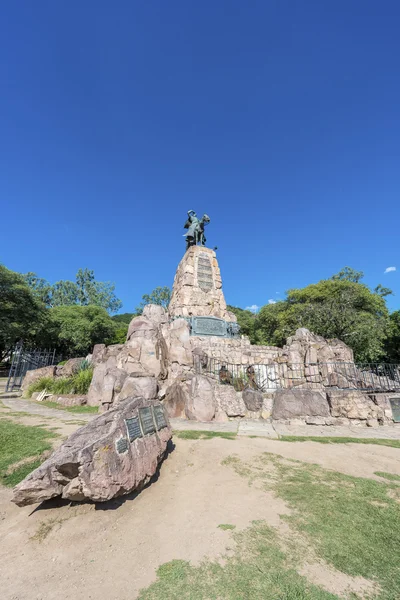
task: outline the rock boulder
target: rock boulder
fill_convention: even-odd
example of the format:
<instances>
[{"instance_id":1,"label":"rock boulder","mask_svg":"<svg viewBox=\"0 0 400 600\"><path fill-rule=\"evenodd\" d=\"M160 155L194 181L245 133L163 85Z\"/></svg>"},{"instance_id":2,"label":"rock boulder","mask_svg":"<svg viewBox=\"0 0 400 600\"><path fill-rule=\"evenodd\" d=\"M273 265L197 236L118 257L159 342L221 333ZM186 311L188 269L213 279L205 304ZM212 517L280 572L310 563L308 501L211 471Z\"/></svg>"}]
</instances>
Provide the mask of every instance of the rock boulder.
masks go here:
<instances>
[{"instance_id":1,"label":"rock boulder","mask_svg":"<svg viewBox=\"0 0 400 600\"><path fill-rule=\"evenodd\" d=\"M41 466L30 474L13 489L13 501L19 506L37 503L59 496L72 501L91 500L97 502L103 502L141 488L148 482L155 473L166 452L168 442L172 435L170 426L162 405L157 401L149 401L142 398L128 399L118 406L97 417L71 435Z\"/></svg>"},{"instance_id":2,"label":"rock boulder","mask_svg":"<svg viewBox=\"0 0 400 600\"><path fill-rule=\"evenodd\" d=\"M329 405L325 393L317 390L301 389L282 389L276 391L274 404L272 412L272 418L276 420L303 418L311 416L326 417L330 417Z\"/></svg>"}]
</instances>

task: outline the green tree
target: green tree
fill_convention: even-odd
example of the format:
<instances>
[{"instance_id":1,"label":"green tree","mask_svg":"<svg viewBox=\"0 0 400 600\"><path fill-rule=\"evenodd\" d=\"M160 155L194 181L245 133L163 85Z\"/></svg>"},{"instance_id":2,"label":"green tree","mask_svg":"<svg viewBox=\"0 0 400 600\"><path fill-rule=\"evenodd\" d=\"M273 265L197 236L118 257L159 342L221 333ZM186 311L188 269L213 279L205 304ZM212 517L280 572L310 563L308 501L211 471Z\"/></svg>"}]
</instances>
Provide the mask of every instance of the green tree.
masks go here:
<instances>
[{"instance_id":1,"label":"green tree","mask_svg":"<svg viewBox=\"0 0 400 600\"><path fill-rule=\"evenodd\" d=\"M30 342L34 340L38 330L42 327L46 317L45 306L33 292L26 282L23 276L10 270L0 264L0 360L3 359L19 340Z\"/></svg>"},{"instance_id":2,"label":"green tree","mask_svg":"<svg viewBox=\"0 0 400 600\"><path fill-rule=\"evenodd\" d=\"M114 340L118 326L112 319L104 308L92 305L82 306L60 306L49 309L49 321L41 332L41 340L44 345L56 348L59 353L65 358L84 356L92 351L94 345L98 343L110 344Z\"/></svg>"},{"instance_id":3,"label":"green tree","mask_svg":"<svg viewBox=\"0 0 400 600\"><path fill-rule=\"evenodd\" d=\"M355 283L359 283L362 278L364 277L364 273L361 271L356 271L350 267L346 266L338 273L332 276L331 280L336 280L349 281Z\"/></svg>"},{"instance_id":4,"label":"green tree","mask_svg":"<svg viewBox=\"0 0 400 600\"><path fill-rule=\"evenodd\" d=\"M125 313L114 315L112 317L113 321L117 322L118 323L124 323L129 325L132 319L136 316L138 316L136 312L134 313Z\"/></svg>"},{"instance_id":5,"label":"green tree","mask_svg":"<svg viewBox=\"0 0 400 600\"><path fill-rule=\"evenodd\" d=\"M115 285L109 282L100 282L95 279L94 271L86 268L78 270L75 282L68 280L61 280L52 285L45 280L40 278L34 273L30 272L24 275L25 280L31 288L35 295L49 307L68 306L78 305L85 306L93 305L102 307L111 313L117 312L122 306L122 302L115 296Z\"/></svg>"},{"instance_id":6,"label":"green tree","mask_svg":"<svg viewBox=\"0 0 400 600\"><path fill-rule=\"evenodd\" d=\"M27 273L22 275L22 276L34 294L41 302L47 306L50 306L51 302L51 297L52 293L51 290L51 286L44 278L39 278L36 274L32 272Z\"/></svg>"},{"instance_id":7,"label":"green tree","mask_svg":"<svg viewBox=\"0 0 400 600\"><path fill-rule=\"evenodd\" d=\"M167 309L170 302L171 296L171 289L167 286L155 288L150 294L145 294L142 296L142 300L140 304L136 309L137 314L141 314L145 305L149 304L153 304L160 305Z\"/></svg>"},{"instance_id":8,"label":"green tree","mask_svg":"<svg viewBox=\"0 0 400 600\"><path fill-rule=\"evenodd\" d=\"M240 327L240 334L248 336L252 344L258 343L257 330L257 319L256 315L252 312L248 310L228 305L227 308L230 312L234 313L237 318L237 321Z\"/></svg>"},{"instance_id":9,"label":"green tree","mask_svg":"<svg viewBox=\"0 0 400 600\"><path fill-rule=\"evenodd\" d=\"M385 346L386 358L387 362L399 364L400 362L400 309L390 314L389 318L389 322L388 333L387 338L385 342Z\"/></svg>"},{"instance_id":10,"label":"green tree","mask_svg":"<svg viewBox=\"0 0 400 600\"><path fill-rule=\"evenodd\" d=\"M293 334L298 327L305 327L326 338L337 338L343 341L353 349L356 360L373 362L380 359L384 354L384 343L386 338L389 319L389 315L384 297L380 293L372 292L365 284L359 283L360 273L352 274L348 268L343 270L344 276L335 276L329 280L324 280L301 289L293 289L288 291L286 300L275 304L262 307L258 316L258 325L262 331L260 337L264 343L270 343L281 346L285 343L287 337Z\"/></svg>"}]
</instances>

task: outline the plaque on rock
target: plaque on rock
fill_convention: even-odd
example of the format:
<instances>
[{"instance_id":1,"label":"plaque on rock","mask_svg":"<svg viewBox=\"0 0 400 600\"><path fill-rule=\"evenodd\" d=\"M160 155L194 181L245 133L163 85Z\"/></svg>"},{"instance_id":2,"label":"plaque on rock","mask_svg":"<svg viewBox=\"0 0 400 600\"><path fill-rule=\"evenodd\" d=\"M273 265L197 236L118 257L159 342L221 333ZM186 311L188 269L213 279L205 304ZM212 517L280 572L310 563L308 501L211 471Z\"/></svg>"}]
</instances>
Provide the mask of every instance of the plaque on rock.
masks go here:
<instances>
[{"instance_id":1,"label":"plaque on rock","mask_svg":"<svg viewBox=\"0 0 400 600\"><path fill-rule=\"evenodd\" d=\"M138 417L135 417L131 418L125 419L129 440L131 442L140 437L143 437L142 431L140 425L139 419Z\"/></svg>"},{"instance_id":2,"label":"plaque on rock","mask_svg":"<svg viewBox=\"0 0 400 600\"><path fill-rule=\"evenodd\" d=\"M154 406L153 408L155 421L157 425L157 429L159 430L167 426L167 422L166 422L164 410L163 406Z\"/></svg>"},{"instance_id":3,"label":"plaque on rock","mask_svg":"<svg viewBox=\"0 0 400 600\"><path fill-rule=\"evenodd\" d=\"M118 453L121 454L125 453L128 449L129 445L128 446L128 441L126 437L123 437L116 441L116 448Z\"/></svg>"},{"instance_id":4,"label":"plaque on rock","mask_svg":"<svg viewBox=\"0 0 400 600\"><path fill-rule=\"evenodd\" d=\"M219 319L215 317L194 317L192 320L192 335L203 335L226 336L227 334L227 323L223 319Z\"/></svg>"},{"instance_id":5,"label":"plaque on rock","mask_svg":"<svg viewBox=\"0 0 400 600\"><path fill-rule=\"evenodd\" d=\"M197 281L198 285L202 290L206 292L210 290L214 287L212 266L209 258L207 254L203 254L199 256L197 264Z\"/></svg>"},{"instance_id":6,"label":"plaque on rock","mask_svg":"<svg viewBox=\"0 0 400 600\"><path fill-rule=\"evenodd\" d=\"M145 435L154 433L156 430L154 422L153 415L151 407L145 407L139 409L139 415L142 427L143 433Z\"/></svg>"}]
</instances>

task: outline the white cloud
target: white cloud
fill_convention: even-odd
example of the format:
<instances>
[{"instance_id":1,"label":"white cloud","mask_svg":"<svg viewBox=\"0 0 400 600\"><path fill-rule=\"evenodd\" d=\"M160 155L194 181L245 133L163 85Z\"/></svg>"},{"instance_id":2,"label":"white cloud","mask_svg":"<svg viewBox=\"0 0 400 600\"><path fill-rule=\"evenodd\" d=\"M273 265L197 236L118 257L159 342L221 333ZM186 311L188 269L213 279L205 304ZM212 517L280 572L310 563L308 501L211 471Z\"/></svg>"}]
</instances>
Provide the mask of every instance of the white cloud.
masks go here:
<instances>
[{"instance_id":1,"label":"white cloud","mask_svg":"<svg viewBox=\"0 0 400 600\"><path fill-rule=\"evenodd\" d=\"M255 313L259 310L260 307L254 304L252 306L248 306L247 305L246 310L248 310Z\"/></svg>"},{"instance_id":2,"label":"white cloud","mask_svg":"<svg viewBox=\"0 0 400 600\"><path fill-rule=\"evenodd\" d=\"M276 302L277 301L273 299L269 299L268 302L268 304L275 304Z\"/></svg>"},{"instance_id":3,"label":"white cloud","mask_svg":"<svg viewBox=\"0 0 400 600\"><path fill-rule=\"evenodd\" d=\"M387 273L396 271L396 267L392 266L391 267L387 267L384 272L385 273Z\"/></svg>"}]
</instances>

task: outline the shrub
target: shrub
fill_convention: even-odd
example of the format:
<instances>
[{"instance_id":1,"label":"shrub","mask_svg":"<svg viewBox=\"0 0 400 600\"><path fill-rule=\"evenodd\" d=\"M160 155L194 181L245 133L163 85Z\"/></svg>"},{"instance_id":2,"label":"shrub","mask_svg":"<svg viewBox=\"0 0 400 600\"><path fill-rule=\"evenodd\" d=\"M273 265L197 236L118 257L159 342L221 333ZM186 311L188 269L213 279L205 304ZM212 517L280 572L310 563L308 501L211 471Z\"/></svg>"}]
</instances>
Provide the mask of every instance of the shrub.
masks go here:
<instances>
[{"instance_id":1,"label":"shrub","mask_svg":"<svg viewBox=\"0 0 400 600\"><path fill-rule=\"evenodd\" d=\"M30 385L27 390L27 396L31 397L34 392L38 392L46 389L49 393L56 394L87 394L89 389L93 374L93 368L87 363L74 375L70 377L56 378L43 377Z\"/></svg>"}]
</instances>

